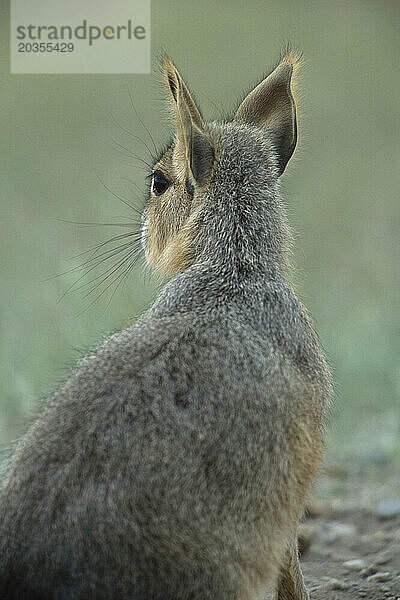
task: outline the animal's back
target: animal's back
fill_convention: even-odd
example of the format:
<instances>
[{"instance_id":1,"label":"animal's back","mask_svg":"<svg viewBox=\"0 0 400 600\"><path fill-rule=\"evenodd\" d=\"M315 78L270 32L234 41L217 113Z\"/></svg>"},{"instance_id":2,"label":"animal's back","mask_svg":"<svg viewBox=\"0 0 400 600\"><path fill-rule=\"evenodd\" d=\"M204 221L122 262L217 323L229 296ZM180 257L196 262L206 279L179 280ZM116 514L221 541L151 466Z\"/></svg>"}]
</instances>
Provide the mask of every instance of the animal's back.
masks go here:
<instances>
[{"instance_id":1,"label":"animal's back","mask_svg":"<svg viewBox=\"0 0 400 600\"><path fill-rule=\"evenodd\" d=\"M319 460L320 429L318 422L308 444L295 445L309 424L314 411L323 411L321 378L323 363L304 312L289 288L267 284L264 289L250 290L221 307L191 306L187 312L153 311L133 327L114 336L81 363L75 374L54 397L30 433L36 443L21 453L10 474L16 481L1 513L2 566L13 585L19 579L50 598L88 598L129 598L132 587L146 594L153 590L154 598L185 597L191 587L208 589L211 577L228 599L239 585L257 584L258 573L278 569L282 540L298 515L298 507L282 509L282 496L305 495L312 472L307 473L310 460ZM288 322L297 323L297 336L287 336ZM52 591L58 577L61 585L55 597Z\"/></svg>"}]
</instances>

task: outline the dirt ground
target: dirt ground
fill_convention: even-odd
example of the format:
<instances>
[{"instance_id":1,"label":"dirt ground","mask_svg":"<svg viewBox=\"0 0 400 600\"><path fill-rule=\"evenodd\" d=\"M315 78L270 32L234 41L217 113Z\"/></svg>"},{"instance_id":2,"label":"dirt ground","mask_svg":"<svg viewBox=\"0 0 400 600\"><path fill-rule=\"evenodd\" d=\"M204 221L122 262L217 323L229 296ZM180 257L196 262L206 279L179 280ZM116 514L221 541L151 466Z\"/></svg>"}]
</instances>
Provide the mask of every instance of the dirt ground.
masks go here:
<instances>
[{"instance_id":1,"label":"dirt ground","mask_svg":"<svg viewBox=\"0 0 400 600\"><path fill-rule=\"evenodd\" d=\"M400 465L377 453L358 457L354 464L327 463L316 484L309 512L304 521L300 540L306 548L300 556L306 583L312 600L400 600Z\"/></svg>"}]
</instances>

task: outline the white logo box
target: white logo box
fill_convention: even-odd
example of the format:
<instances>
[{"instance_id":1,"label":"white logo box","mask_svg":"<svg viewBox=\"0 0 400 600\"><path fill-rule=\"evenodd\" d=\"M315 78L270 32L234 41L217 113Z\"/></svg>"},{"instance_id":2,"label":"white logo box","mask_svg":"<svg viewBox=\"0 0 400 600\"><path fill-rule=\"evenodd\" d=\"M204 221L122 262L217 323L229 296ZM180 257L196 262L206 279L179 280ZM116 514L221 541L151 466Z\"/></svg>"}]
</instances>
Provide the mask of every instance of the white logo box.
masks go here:
<instances>
[{"instance_id":1,"label":"white logo box","mask_svg":"<svg viewBox=\"0 0 400 600\"><path fill-rule=\"evenodd\" d=\"M61 74L76 73L121 74L150 73L151 68L150 51L151 46L150 33L150 0L69 0L11 0L11 26L10 37L11 73L19 74Z\"/></svg>"}]
</instances>

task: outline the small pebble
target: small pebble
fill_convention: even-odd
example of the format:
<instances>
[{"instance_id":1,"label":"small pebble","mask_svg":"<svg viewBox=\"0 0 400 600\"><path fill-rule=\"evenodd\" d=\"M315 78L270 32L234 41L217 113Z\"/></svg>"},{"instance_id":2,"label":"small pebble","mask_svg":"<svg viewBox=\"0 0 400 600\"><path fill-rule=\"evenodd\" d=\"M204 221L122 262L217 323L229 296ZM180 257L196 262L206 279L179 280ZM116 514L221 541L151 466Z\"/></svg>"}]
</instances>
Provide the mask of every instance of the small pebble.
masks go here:
<instances>
[{"instance_id":1,"label":"small pebble","mask_svg":"<svg viewBox=\"0 0 400 600\"><path fill-rule=\"evenodd\" d=\"M390 580L391 578L391 573L389 572L378 572L374 574L369 576L367 580L369 582L385 582Z\"/></svg>"},{"instance_id":2,"label":"small pebble","mask_svg":"<svg viewBox=\"0 0 400 600\"><path fill-rule=\"evenodd\" d=\"M343 563L343 567L347 569L356 571L360 571L365 568L366 568L366 563L361 559L352 559L354 560L349 560Z\"/></svg>"},{"instance_id":3,"label":"small pebble","mask_svg":"<svg viewBox=\"0 0 400 600\"><path fill-rule=\"evenodd\" d=\"M350 588L350 584L347 583L334 578L329 578L324 585L325 590L346 590Z\"/></svg>"},{"instance_id":4,"label":"small pebble","mask_svg":"<svg viewBox=\"0 0 400 600\"><path fill-rule=\"evenodd\" d=\"M392 557L390 556L392 555L386 555L384 554L380 556L374 561L374 565L383 565L389 563Z\"/></svg>"},{"instance_id":5,"label":"small pebble","mask_svg":"<svg viewBox=\"0 0 400 600\"><path fill-rule=\"evenodd\" d=\"M377 569L372 565L362 569L362 571L360 573L361 577L367 577L377 572Z\"/></svg>"},{"instance_id":6,"label":"small pebble","mask_svg":"<svg viewBox=\"0 0 400 600\"><path fill-rule=\"evenodd\" d=\"M333 522L331 523L327 523L320 527L317 531L317 537L323 542L327 544L332 544L338 539L342 537L347 537L356 535L356 529L354 525L346 523Z\"/></svg>"},{"instance_id":7,"label":"small pebble","mask_svg":"<svg viewBox=\"0 0 400 600\"><path fill-rule=\"evenodd\" d=\"M400 515L400 500L395 499L391 500L388 500L380 502L375 509L374 514L380 519L389 519L394 518Z\"/></svg>"},{"instance_id":8,"label":"small pebble","mask_svg":"<svg viewBox=\"0 0 400 600\"><path fill-rule=\"evenodd\" d=\"M388 531L381 530L379 530L375 532L371 536L374 541L383 542L387 542L392 540L393 538L393 533L392 533Z\"/></svg>"}]
</instances>

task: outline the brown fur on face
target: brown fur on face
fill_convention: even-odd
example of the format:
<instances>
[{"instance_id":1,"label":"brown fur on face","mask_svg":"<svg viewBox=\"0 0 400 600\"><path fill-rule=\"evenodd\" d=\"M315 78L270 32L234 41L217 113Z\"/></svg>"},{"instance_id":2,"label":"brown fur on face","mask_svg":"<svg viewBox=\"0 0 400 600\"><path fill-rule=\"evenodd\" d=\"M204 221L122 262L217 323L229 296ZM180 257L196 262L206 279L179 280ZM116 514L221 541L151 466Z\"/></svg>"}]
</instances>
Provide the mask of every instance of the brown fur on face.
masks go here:
<instances>
[{"instance_id":1,"label":"brown fur on face","mask_svg":"<svg viewBox=\"0 0 400 600\"><path fill-rule=\"evenodd\" d=\"M165 193L157 196L150 190L150 198L145 217L147 224L146 251L149 262L160 269L164 274L172 274L180 272L189 266L192 261L192 237L188 221L193 209L193 198L186 189L186 181L188 176L184 169L180 168L181 163L177 157L180 153L179 144L175 143L173 147L167 151L155 166L153 171L160 171L170 184Z\"/></svg>"},{"instance_id":2,"label":"brown fur on face","mask_svg":"<svg viewBox=\"0 0 400 600\"><path fill-rule=\"evenodd\" d=\"M149 263L156 267L164 274L173 275L181 272L192 264L195 254L194 246L195 242L196 230L199 224L202 201L201 186L193 184L193 177L186 167L184 145L177 136L172 145L154 166L153 172L160 171L170 184L166 192L158 196L151 190L148 206L145 212L146 230L146 252ZM216 139L212 145L216 148L218 144Z\"/></svg>"}]
</instances>

